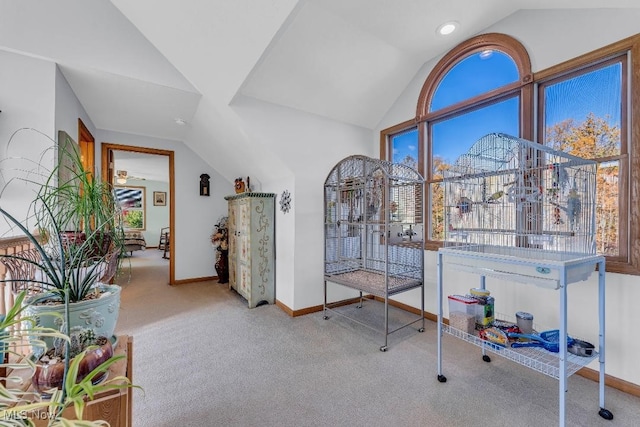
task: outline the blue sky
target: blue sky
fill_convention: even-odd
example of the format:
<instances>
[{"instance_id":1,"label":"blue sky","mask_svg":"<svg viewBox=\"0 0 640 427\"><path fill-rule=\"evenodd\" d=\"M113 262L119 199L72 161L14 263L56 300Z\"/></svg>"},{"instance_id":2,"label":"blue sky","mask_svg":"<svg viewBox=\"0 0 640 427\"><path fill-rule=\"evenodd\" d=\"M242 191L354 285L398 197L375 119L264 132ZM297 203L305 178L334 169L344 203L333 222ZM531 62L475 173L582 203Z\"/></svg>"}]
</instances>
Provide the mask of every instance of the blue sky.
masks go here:
<instances>
[{"instance_id":1,"label":"blue sky","mask_svg":"<svg viewBox=\"0 0 640 427\"><path fill-rule=\"evenodd\" d=\"M597 117L605 118L609 117L610 124L619 126L621 99L620 84L622 80L622 68L620 62L585 74L580 77L563 81L550 86L545 91L545 122L553 124L571 118L579 122L584 120L591 111Z\"/></svg>"},{"instance_id":2,"label":"blue sky","mask_svg":"<svg viewBox=\"0 0 640 427\"><path fill-rule=\"evenodd\" d=\"M609 118L610 124L619 126L621 95L620 87L622 68L618 62L600 69L548 86L545 90L545 124L550 125L572 118L578 123L582 122L590 112L598 117ZM459 156L467 151L476 140L489 133L498 132L519 136L519 98L515 97L449 120L432 124L433 154L439 156L449 163L453 163ZM436 110L502 86L518 79L518 72L512 60L506 55L499 52L473 54L462 61L447 74L440 84L434 96L431 109ZM394 140L393 162L400 162L408 155L418 159L418 130L397 136Z\"/></svg>"}]
</instances>

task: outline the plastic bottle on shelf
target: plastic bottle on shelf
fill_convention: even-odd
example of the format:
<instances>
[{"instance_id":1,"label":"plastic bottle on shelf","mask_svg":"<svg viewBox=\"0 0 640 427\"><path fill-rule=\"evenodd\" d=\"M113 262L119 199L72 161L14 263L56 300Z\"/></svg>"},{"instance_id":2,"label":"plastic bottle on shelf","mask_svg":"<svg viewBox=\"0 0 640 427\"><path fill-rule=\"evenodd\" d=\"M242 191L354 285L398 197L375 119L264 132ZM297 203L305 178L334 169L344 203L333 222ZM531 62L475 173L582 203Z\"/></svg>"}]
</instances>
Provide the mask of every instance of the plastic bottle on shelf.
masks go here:
<instances>
[{"instance_id":1,"label":"plastic bottle on shelf","mask_svg":"<svg viewBox=\"0 0 640 427\"><path fill-rule=\"evenodd\" d=\"M495 319L494 308L494 298L490 295L490 291L480 288L470 288L470 296L476 299L478 302L476 309L476 323L479 327L483 328L491 325Z\"/></svg>"}]
</instances>

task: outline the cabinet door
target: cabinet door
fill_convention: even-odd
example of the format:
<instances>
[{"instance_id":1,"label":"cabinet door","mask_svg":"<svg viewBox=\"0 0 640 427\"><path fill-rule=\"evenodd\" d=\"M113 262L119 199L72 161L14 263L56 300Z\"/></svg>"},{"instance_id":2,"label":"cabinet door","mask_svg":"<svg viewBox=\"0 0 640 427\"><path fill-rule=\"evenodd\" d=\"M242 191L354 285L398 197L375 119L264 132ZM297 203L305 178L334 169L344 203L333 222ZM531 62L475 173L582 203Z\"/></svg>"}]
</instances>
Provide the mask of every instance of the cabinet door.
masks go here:
<instances>
[{"instance_id":1,"label":"cabinet door","mask_svg":"<svg viewBox=\"0 0 640 427\"><path fill-rule=\"evenodd\" d=\"M251 211L251 200L249 198L239 200L238 205L238 231L237 235L238 249L237 257L236 261L238 265L238 292L248 300L250 300L251 290Z\"/></svg>"},{"instance_id":2,"label":"cabinet door","mask_svg":"<svg viewBox=\"0 0 640 427\"><path fill-rule=\"evenodd\" d=\"M229 201L228 226L229 250L228 254L229 270L229 287L232 288L237 289L237 254L238 248L237 229L238 231L237 219L238 215L237 202L232 200L233 201Z\"/></svg>"}]
</instances>

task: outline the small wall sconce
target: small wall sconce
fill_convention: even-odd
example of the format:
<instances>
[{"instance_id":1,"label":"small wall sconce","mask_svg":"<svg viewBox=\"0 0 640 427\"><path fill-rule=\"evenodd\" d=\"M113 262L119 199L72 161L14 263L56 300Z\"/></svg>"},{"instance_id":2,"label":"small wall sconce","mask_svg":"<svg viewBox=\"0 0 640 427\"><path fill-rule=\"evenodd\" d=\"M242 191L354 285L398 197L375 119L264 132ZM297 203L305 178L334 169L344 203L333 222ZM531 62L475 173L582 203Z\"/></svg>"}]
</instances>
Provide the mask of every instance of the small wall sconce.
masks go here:
<instances>
[{"instance_id":1,"label":"small wall sconce","mask_svg":"<svg viewBox=\"0 0 640 427\"><path fill-rule=\"evenodd\" d=\"M210 177L208 174L201 174L200 177L200 195L203 196L210 196L210 185L209 181Z\"/></svg>"}]
</instances>

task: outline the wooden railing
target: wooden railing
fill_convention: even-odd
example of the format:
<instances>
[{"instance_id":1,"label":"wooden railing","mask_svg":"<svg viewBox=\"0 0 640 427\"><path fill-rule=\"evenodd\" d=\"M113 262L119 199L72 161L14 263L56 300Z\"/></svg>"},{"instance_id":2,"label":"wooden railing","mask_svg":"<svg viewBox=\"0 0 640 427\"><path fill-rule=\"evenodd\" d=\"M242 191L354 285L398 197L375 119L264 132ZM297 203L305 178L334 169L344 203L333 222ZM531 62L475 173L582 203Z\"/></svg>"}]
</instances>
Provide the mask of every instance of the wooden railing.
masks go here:
<instances>
[{"instance_id":1,"label":"wooden railing","mask_svg":"<svg viewBox=\"0 0 640 427\"><path fill-rule=\"evenodd\" d=\"M0 254L14 254L23 250L26 250L32 247L32 243L28 239L28 237L22 237L0 238ZM14 303L14 296L12 292L10 283L4 282L0 282L0 314L5 315L10 307L12 307ZM8 277L8 273L4 264L0 262L0 280L4 280Z\"/></svg>"}]
</instances>

